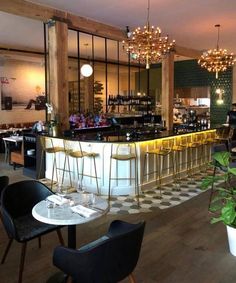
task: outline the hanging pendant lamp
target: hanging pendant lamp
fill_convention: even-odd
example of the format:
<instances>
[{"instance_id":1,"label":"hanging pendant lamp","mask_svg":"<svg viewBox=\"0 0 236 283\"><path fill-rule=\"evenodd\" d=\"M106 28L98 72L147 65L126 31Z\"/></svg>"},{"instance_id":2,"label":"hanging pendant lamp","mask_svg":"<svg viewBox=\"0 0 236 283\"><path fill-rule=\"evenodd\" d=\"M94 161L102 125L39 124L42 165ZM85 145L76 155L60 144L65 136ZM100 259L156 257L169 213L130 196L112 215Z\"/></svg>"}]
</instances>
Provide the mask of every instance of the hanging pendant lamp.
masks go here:
<instances>
[{"instance_id":1,"label":"hanging pendant lamp","mask_svg":"<svg viewBox=\"0 0 236 283\"><path fill-rule=\"evenodd\" d=\"M216 49L211 49L203 53L198 61L198 63L201 67L206 69L210 72L215 72L216 74L216 79L218 79L218 73L224 71L225 71L230 67L234 65L234 54L232 53L228 54L226 49L220 49L219 46L219 39L220 25L218 24L214 26L218 29L218 33Z\"/></svg>"},{"instance_id":2,"label":"hanging pendant lamp","mask_svg":"<svg viewBox=\"0 0 236 283\"><path fill-rule=\"evenodd\" d=\"M85 65L84 63L80 69L81 74L85 77L90 77L93 73L93 69L91 65L86 63ZM87 55L87 51L88 43L87 43L83 45L87 46L86 47L86 57Z\"/></svg>"},{"instance_id":3,"label":"hanging pendant lamp","mask_svg":"<svg viewBox=\"0 0 236 283\"><path fill-rule=\"evenodd\" d=\"M127 39L121 43L123 43L123 49L130 55L130 59L138 62L146 64L146 69L150 69L150 64L159 62L163 56L173 50L175 45L175 40L169 42L168 35L164 37L161 34L161 29L158 27L151 26L149 20L150 0L148 0L147 17L147 21L146 25L142 29L138 26L132 33L127 26Z\"/></svg>"}]
</instances>

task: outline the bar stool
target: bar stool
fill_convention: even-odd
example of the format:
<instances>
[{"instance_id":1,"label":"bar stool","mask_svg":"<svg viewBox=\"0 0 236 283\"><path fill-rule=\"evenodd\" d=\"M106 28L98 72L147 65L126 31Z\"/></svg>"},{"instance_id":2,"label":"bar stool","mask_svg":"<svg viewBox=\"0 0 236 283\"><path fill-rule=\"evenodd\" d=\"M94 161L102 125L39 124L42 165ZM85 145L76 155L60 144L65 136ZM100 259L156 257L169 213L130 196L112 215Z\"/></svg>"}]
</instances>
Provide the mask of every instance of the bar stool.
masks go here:
<instances>
[{"instance_id":1,"label":"bar stool","mask_svg":"<svg viewBox=\"0 0 236 283\"><path fill-rule=\"evenodd\" d=\"M54 172L55 170L57 183L58 183L58 178L57 169L59 168L57 164L56 154L60 152L64 153L64 147L58 146L54 146L53 139L49 137L40 136L40 143L42 148L42 152L41 156L39 172L38 176L38 180L41 173L43 162L43 158L45 153L54 155L53 156L53 160L52 173L51 186L51 190L53 185ZM64 158L64 164L63 173L64 171L65 165L65 161L66 161Z\"/></svg>"},{"instance_id":2,"label":"bar stool","mask_svg":"<svg viewBox=\"0 0 236 283\"><path fill-rule=\"evenodd\" d=\"M216 131L215 142L218 143L225 143L225 144L227 148L228 151L230 147L230 144L232 140L234 133L234 128L230 127L231 128L225 127L223 128L217 129Z\"/></svg>"},{"instance_id":3,"label":"bar stool","mask_svg":"<svg viewBox=\"0 0 236 283\"><path fill-rule=\"evenodd\" d=\"M181 146L185 147L186 149L186 154L187 174L190 178L192 176L192 172L194 164L195 161L196 163L197 158L194 158L194 151L196 156L197 155L197 151L198 149L201 145L200 141L196 140L196 139L195 135L191 135L193 134L189 135L183 135L181 138Z\"/></svg>"},{"instance_id":4,"label":"bar stool","mask_svg":"<svg viewBox=\"0 0 236 283\"><path fill-rule=\"evenodd\" d=\"M213 145L217 142L215 138L215 132L212 131L212 132L207 131L206 133L202 133L202 138L203 152L202 156L203 166L206 170L207 168L207 166L211 159L211 149Z\"/></svg>"},{"instance_id":5,"label":"bar stool","mask_svg":"<svg viewBox=\"0 0 236 283\"><path fill-rule=\"evenodd\" d=\"M182 139L180 138L175 138L175 142L172 148L173 152L174 152L175 170L176 178L176 182L179 181L180 183L181 175L181 170L183 170L183 164L184 166L183 158L183 154L186 153L187 155L187 143L184 143ZM181 158L179 157L182 157L182 162L180 162Z\"/></svg>"},{"instance_id":6,"label":"bar stool","mask_svg":"<svg viewBox=\"0 0 236 283\"><path fill-rule=\"evenodd\" d=\"M204 163L204 151L205 145L204 134L202 133L196 133L192 135L193 142L195 143L196 147L196 156L195 160L198 161L197 165L199 165L199 169L201 170L201 167Z\"/></svg>"},{"instance_id":7,"label":"bar stool","mask_svg":"<svg viewBox=\"0 0 236 283\"><path fill-rule=\"evenodd\" d=\"M156 173L158 174L159 186L160 194L160 198L162 198L162 177L164 170L168 170L172 167L174 179L175 182L176 180L176 173L174 161L174 153L173 149L174 143L174 138L171 138L167 139L163 139L160 145L157 145L155 149L146 151L145 153L144 160L144 168L143 181L145 176ZM147 159L147 157L151 155L154 155L156 159L156 170L155 170L151 172L145 173L146 169ZM170 157L170 161L172 165L173 166L164 168L164 165L165 157L167 161L167 159L168 155ZM156 179L156 186L157 184L157 177Z\"/></svg>"},{"instance_id":8,"label":"bar stool","mask_svg":"<svg viewBox=\"0 0 236 283\"><path fill-rule=\"evenodd\" d=\"M131 142L133 143L118 144L115 150L113 144L111 144L110 165L109 178L109 182L108 201L110 206L111 192L111 180L117 180L115 181L122 180L130 180L130 183L133 179L134 180L135 188L135 194L137 198L137 202L139 207L139 197L138 178L137 157L137 151L135 142ZM117 167L119 163L120 162L129 162L130 166L130 177L119 177L118 169ZM116 176L112 178L112 163L113 159L116 163ZM134 161L134 177L132 177L132 161Z\"/></svg>"},{"instance_id":9,"label":"bar stool","mask_svg":"<svg viewBox=\"0 0 236 283\"><path fill-rule=\"evenodd\" d=\"M69 174L71 187L72 185L71 174L69 158L74 158L76 161L76 165L78 176L78 181L80 180L80 176L81 174L81 184L83 181L83 177L86 176L91 178L95 178L96 182L97 193L99 194L98 180L97 173L96 162L95 158L100 155L99 154L94 152L87 152L82 150L81 142L77 141L64 140L64 149L66 157ZM91 158L93 159L94 171L94 175L84 174L84 159L87 158ZM82 164L82 169L80 174L79 168L79 160L81 160Z\"/></svg>"},{"instance_id":10,"label":"bar stool","mask_svg":"<svg viewBox=\"0 0 236 283\"><path fill-rule=\"evenodd\" d=\"M184 164L185 162L186 166L187 174L188 177L192 175L193 161L193 150L197 148L197 146L196 144L192 142L192 136L190 135L182 135L180 139L180 146L184 148L186 156L186 161L182 163Z\"/></svg>"}]
</instances>

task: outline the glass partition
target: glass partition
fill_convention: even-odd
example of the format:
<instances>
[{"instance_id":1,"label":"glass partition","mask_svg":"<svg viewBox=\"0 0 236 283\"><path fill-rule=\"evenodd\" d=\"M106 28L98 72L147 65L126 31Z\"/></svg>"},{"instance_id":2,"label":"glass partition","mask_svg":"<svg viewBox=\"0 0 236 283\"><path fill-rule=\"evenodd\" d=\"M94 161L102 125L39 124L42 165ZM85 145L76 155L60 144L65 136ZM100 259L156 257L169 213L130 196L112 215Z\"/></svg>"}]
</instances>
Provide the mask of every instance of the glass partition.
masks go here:
<instances>
[{"instance_id":1,"label":"glass partition","mask_svg":"<svg viewBox=\"0 0 236 283\"><path fill-rule=\"evenodd\" d=\"M79 54L80 58L87 59L89 59L88 60L93 58L93 46L92 35L80 32L79 33Z\"/></svg>"},{"instance_id":2,"label":"glass partition","mask_svg":"<svg viewBox=\"0 0 236 283\"><path fill-rule=\"evenodd\" d=\"M78 44L77 35L77 31L69 30L68 31L68 56L78 57Z\"/></svg>"},{"instance_id":3,"label":"glass partition","mask_svg":"<svg viewBox=\"0 0 236 283\"><path fill-rule=\"evenodd\" d=\"M107 59L109 62L114 61L118 62L118 42L114 40L109 40L108 38L107 43Z\"/></svg>"},{"instance_id":4,"label":"glass partition","mask_svg":"<svg viewBox=\"0 0 236 283\"><path fill-rule=\"evenodd\" d=\"M104 62L105 58L105 38L99 37L98 36L94 36L93 38L94 46L94 60L103 60Z\"/></svg>"},{"instance_id":5,"label":"glass partition","mask_svg":"<svg viewBox=\"0 0 236 283\"><path fill-rule=\"evenodd\" d=\"M88 111L93 112L106 112L110 111L119 112L123 107L116 107L112 110L111 103L109 103L109 98L114 97L115 99L119 95L126 97L133 96L141 89L139 81L140 77L140 66L130 66L128 61L128 56L122 47L121 43L117 41L73 30L69 30L68 39L68 45L69 67L68 73L69 79L69 94L70 114L74 112L84 112ZM90 64L93 68L93 74L88 77L82 77L80 69L83 64ZM127 110L128 112L131 108L129 106Z\"/></svg>"},{"instance_id":6,"label":"glass partition","mask_svg":"<svg viewBox=\"0 0 236 283\"><path fill-rule=\"evenodd\" d=\"M129 82L129 70L128 66L120 66L119 69L119 94L124 96L128 96L130 95Z\"/></svg>"},{"instance_id":7,"label":"glass partition","mask_svg":"<svg viewBox=\"0 0 236 283\"><path fill-rule=\"evenodd\" d=\"M101 63L95 62L94 65L94 88L93 86L94 92L94 111L95 113L106 112L106 103L107 99L106 92L107 87L106 78L106 65L105 63Z\"/></svg>"},{"instance_id":8,"label":"glass partition","mask_svg":"<svg viewBox=\"0 0 236 283\"><path fill-rule=\"evenodd\" d=\"M126 63L126 65L129 61L129 57L127 53L126 52L123 47L122 42L119 42L119 61L123 63Z\"/></svg>"}]
</instances>

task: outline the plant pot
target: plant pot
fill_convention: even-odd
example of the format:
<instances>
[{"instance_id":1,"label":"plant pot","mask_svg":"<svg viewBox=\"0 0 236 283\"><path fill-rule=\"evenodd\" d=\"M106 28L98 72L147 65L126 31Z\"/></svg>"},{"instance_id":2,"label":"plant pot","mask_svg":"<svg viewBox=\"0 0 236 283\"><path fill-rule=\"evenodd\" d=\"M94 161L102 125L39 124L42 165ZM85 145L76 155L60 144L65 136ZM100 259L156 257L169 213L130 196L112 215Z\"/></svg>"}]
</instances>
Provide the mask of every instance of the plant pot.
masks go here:
<instances>
[{"instance_id":1,"label":"plant pot","mask_svg":"<svg viewBox=\"0 0 236 283\"><path fill-rule=\"evenodd\" d=\"M228 238L230 253L234 256L236 256L236 228L226 225Z\"/></svg>"},{"instance_id":2,"label":"plant pot","mask_svg":"<svg viewBox=\"0 0 236 283\"><path fill-rule=\"evenodd\" d=\"M58 137L59 133L60 135L60 130L59 125L54 125L56 126L50 126L48 130L49 135L53 137Z\"/></svg>"}]
</instances>

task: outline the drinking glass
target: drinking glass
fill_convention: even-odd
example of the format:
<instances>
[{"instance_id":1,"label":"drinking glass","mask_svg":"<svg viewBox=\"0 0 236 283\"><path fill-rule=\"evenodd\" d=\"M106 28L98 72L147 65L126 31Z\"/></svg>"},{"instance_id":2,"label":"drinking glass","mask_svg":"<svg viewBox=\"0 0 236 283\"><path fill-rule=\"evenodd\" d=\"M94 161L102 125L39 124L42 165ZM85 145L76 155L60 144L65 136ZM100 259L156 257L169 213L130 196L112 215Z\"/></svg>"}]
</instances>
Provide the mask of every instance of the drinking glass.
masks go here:
<instances>
[{"instance_id":1,"label":"drinking glass","mask_svg":"<svg viewBox=\"0 0 236 283\"><path fill-rule=\"evenodd\" d=\"M83 182L82 180L78 180L76 187L76 191L79 193L84 193L84 189Z\"/></svg>"},{"instance_id":2,"label":"drinking glass","mask_svg":"<svg viewBox=\"0 0 236 283\"><path fill-rule=\"evenodd\" d=\"M58 181L56 191L57 195L61 196L61 198L65 197L66 193L66 191L64 187L63 189L62 180L62 175L59 174L58 177Z\"/></svg>"},{"instance_id":3,"label":"drinking glass","mask_svg":"<svg viewBox=\"0 0 236 283\"><path fill-rule=\"evenodd\" d=\"M88 204L90 205L94 205L96 202L96 197L94 193L89 193L88 196Z\"/></svg>"}]
</instances>

